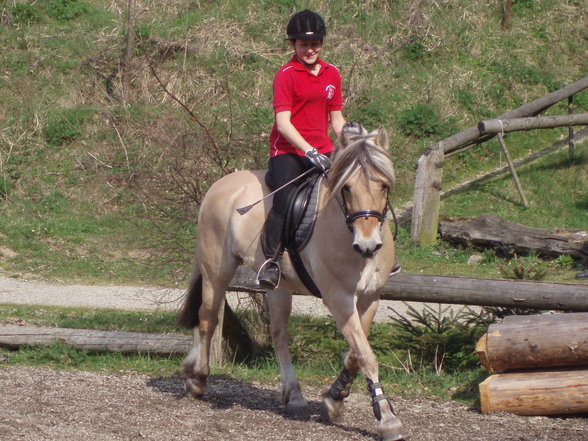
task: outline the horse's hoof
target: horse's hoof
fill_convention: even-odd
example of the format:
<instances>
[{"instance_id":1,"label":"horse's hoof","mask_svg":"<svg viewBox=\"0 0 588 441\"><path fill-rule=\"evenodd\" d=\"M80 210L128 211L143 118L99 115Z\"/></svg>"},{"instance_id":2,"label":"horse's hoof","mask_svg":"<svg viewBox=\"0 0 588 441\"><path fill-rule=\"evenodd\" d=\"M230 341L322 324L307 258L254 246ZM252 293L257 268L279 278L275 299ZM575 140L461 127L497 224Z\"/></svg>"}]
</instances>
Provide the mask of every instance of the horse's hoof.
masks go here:
<instances>
[{"instance_id":1,"label":"horse's hoof","mask_svg":"<svg viewBox=\"0 0 588 441\"><path fill-rule=\"evenodd\" d=\"M205 393L207 385L206 378L202 379L202 378L195 377L193 378L186 378L184 383L185 391L195 398L199 398Z\"/></svg>"},{"instance_id":2,"label":"horse's hoof","mask_svg":"<svg viewBox=\"0 0 588 441\"><path fill-rule=\"evenodd\" d=\"M341 416L343 412L344 403L343 400L335 400L330 397L329 392L330 389L327 387L320 393L323 398L320 407L320 416L323 422L328 423L332 423L337 421Z\"/></svg>"},{"instance_id":3,"label":"horse's hoof","mask_svg":"<svg viewBox=\"0 0 588 441\"><path fill-rule=\"evenodd\" d=\"M381 424L378 430L382 441L408 441L409 437L402 423L398 418L394 416L392 420L384 424Z\"/></svg>"},{"instance_id":4,"label":"horse's hoof","mask_svg":"<svg viewBox=\"0 0 588 441\"><path fill-rule=\"evenodd\" d=\"M298 399L294 400L288 402L285 407L286 414L291 418L296 419L306 419L310 417L310 410L307 401L303 398Z\"/></svg>"}]
</instances>

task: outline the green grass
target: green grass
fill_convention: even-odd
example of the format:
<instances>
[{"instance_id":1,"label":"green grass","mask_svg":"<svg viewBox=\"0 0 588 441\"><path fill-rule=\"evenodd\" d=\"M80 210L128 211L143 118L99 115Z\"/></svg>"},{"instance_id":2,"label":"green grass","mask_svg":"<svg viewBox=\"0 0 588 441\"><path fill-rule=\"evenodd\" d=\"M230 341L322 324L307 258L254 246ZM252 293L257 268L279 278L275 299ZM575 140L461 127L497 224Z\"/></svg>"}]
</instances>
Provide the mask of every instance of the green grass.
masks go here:
<instances>
[{"instance_id":1,"label":"green grass","mask_svg":"<svg viewBox=\"0 0 588 441\"><path fill-rule=\"evenodd\" d=\"M450 197L443 201L441 211L451 217L474 217L486 212L532 227L554 229L558 228L587 229L586 214L588 207L588 196L584 190L588 185L588 151L584 144L577 148L574 159L570 159L567 148L516 170L530 204L530 208L524 208L510 172L498 178L476 184L466 192Z\"/></svg>"},{"instance_id":2,"label":"green grass","mask_svg":"<svg viewBox=\"0 0 588 441\"><path fill-rule=\"evenodd\" d=\"M95 329L114 331L125 331L153 333L187 332L176 325L176 313L163 311L125 311L105 309L75 308L68 308L45 306L39 308L23 305L0 304L0 321L11 322L17 320L23 320L30 326L44 326L70 328Z\"/></svg>"},{"instance_id":3,"label":"green grass","mask_svg":"<svg viewBox=\"0 0 588 441\"><path fill-rule=\"evenodd\" d=\"M444 373L438 374L427 369L423 369L406 373L399 367L388 369L380 364L380 370L381 380L385 387L388 395L416 398L424 398L442 401L458 401L472 407L479 407L479 394L478 385L488 377L488 372L481 368L474 368L452 373ZM244 381L259 381L269 384L274 384L280 381L279 372L279 367L276 362L262 362L250 366L230 364L213 368L213 374L228 375ZM295 371L300 381L303 386L309 386L319 389L330 385L339 375L341 368L335 364L326 363L321 366L295 365ZM353 393L365 393L365 380L358 375L352 390Z\"/></svg>"},{"instance_id":4,"label":"green grass","mask_svg":"<svg viewBox=\"0 0 588 441\"><path fill-rule=\"evenodd\" d=\"M152 227L145 219L126 219L107 213L96 213L96 207L89 204L78 205L78 201L73 201L54 190L36 202L27 200L15 201L9 205L0 206L0 238L3 246L15 251L15 255L2 260L2 265L6 271L16 274L37 274L59 279L90 282L160 284L164 278L164 271L149 264L148 260L149 238L143 237L144 231ZM129 211L128 216L133 217L133 213Z\"/></svg>"},{"instance_id":5,"label":"green grass","mask_svg":"<svg viewBox=\"0 0 588 441\"><path fill-rule=\"evenodd\" d=\"M174 375L178 373L182 357L176 356L167 357L151 354L142 354L130 355L119 353L97 353L74 349L64 344L57 343L49 346L27 346L15 351L0 350L0 364L14 365L41 366L55 369L92 371L109 373L126 372L139 372L151 375Z\"/></svg>"},{"instance_id":6,"label":"green grass","mask_svg":"<svg viewBox=\"0 0 588 441\"><path fill-rule=\"evenodd\" d=\"M95 0L52 0L45 2L20 1L9 3L2 13L3 74L0 87L0 269L13 274L29 273L59 280L173 285L184 282L190 267L199 201L211 182L235 168L260 168L266 166L268 133L272 123L271 82L276 69L289 58L289 47L283 40L284 26L292 10L311 6L324 16L330 29L324 48L325 59L337 65L342 73L347 119L359 121L370 129L381 125L388 130L398 179L393 201L399 205L413 198L414 164L425 148L447 136L530 101L588 74L580 36L587 24L578 2L516 2L509 31L500 31L500 5L480 9L474 1L449 1L442 4L371 0L366 2L318 1L313 3L228 0L201 5L187 0L173 0L158 8L144 9L134 18L137 37L129 95L122 99L119 65L126 44L125 12ZM531 201L532 209L522 210L508 177L495 180L443 201L443 212L454 216L477 216L491 210L509 219L526 221L545 228L584 228L585 147L579 146L578 164L540 162L521 169L521 179ZM410 244L405 230L398 246L405 271L496 276L498 268L490 262L470 269L463 260L476 250L451 250L443 246L418 248ZM491 142L445 161L443 186L448 188L499 163L499 144ZM561 131L544 130L511 135L506 139L514 159L552 144ZM164 84L191 109L212 137L169 98L152 75L147 61L152 62ZM575 112L588 111L588 90L575 96ZM556 280L570 280L573 273L550 272ZM567 113L565 103L549 110L550 115Z\"/></svg>"}]
</instances>

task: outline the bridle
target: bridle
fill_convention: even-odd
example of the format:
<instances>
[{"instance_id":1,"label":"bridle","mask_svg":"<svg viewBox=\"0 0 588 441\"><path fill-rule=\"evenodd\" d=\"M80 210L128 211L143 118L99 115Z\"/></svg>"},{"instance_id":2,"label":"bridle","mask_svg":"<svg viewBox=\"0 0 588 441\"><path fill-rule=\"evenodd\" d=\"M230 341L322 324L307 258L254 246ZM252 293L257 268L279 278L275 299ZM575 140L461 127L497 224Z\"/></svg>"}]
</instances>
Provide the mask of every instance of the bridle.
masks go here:
<instances>
[{"instance_id":1,"label":"bridle","mask_svg":"<svg viewBox=\"0 0 588 441\"><path fill-rule=\"evenodd\" d=\"M387 204L383 212L378 210L366 209L360 210L350 213L348 208L343 194L341 194L342 202L340 205L344 215L347 228L351 231L353 231L353 222L359 218L363 218L367 219L373 217L377 219L382 224L384 223L388 209L389 204Z\"/></svg>"},{"instance_id":2,"label":"bridle","mask_svg":"<svg viewBox=\"0 0 588 441\"><path fill-rule=\"evenodd\" d=\"M380 229L383 225L389 210L392 214L395 226L395 231L393 237L396 241L398 232L398 221L392 206L389 200L390 191L388 188L386 195L386 205L383 211L368 209L358 210L350 214L343 192L340 193L341 201L338 200L341 209L345 217L346 227L353 233L353 222L359 218L363 218L367 219L374 216L380 223Z\"/></svg>"}]
</instances>

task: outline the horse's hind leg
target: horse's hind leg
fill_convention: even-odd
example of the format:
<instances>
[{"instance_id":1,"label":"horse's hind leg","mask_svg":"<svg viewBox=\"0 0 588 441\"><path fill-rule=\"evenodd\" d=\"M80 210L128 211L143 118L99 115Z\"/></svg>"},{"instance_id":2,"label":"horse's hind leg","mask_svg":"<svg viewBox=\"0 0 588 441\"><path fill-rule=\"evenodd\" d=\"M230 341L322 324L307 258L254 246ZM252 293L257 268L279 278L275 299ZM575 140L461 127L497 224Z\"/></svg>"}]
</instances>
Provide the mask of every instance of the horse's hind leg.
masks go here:
<instances>
[{"instance_id":1,"label":"horse's hind leg","mask_svg":"<svg viewBox=\"0 0 588 441\"><path fill-rule=\"evenodd\" d=\"M206 390L207 381L210 371L209 363L212 337L218 324L221 307L224 306L225 293L237 267L237 263L227 263L222 272L216 273L217 277L211 277L211 272L204 270L202 276L202 303L198 312L199 324L194 329L194 347L182 363L184 373L186 377L185 382L186 391L196 397L202 396Z\"/></svg>"},{"instance_id":2,"label":"horse's hind leg","mask_svg":"<svg viewBox=\"0 0 588 441\"><path fill-rule=\"evenodd\" d=\"M270 315L270 328L274 349L278 358L282 383L282 402L285 407L287 413L291 416L299 418L308 416L308 404L303 396L300 385L293 368L290 355L288 348L289 337L288 326L288 321L292 308L292 294L288 291L277 289L267 296Z\"/></svg>"}]
</instances>

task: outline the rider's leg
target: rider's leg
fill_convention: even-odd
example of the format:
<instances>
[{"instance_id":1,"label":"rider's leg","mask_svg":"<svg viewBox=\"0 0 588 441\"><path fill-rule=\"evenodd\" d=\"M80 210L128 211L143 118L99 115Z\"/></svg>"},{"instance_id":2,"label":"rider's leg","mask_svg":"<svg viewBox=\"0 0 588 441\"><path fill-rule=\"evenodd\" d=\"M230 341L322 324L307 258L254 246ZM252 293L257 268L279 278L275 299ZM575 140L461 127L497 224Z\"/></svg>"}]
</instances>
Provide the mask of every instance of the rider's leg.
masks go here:
<instances>
[{"instance_id":1,"label":"rider's leg","mask_svg":"<svg viewBox=\"0 0 588 441\"><path fill-rule=\"evenodd\" d=\"M277 192L273 198L273 203L264 227L263 237L264 243L264 252L267 259L260 270L257 279L259 284L269 289L274 289L280 281L280 270L278 262L282 249L281 239L284 221L290 200L290 194L296 187L296 182ZM268 165L268 172L266 176L266 182L270 188L278 188L295 178L305 171L309 166L304 157L294 154L284 154L270 158Z\"/></svg>"},{"instance_id":2,"label":"rider's leg","mask_svg":"<svg viewBox=\"0 0 588 441\"><path fill-rule=\"evenodd\" d=\"M264 230L262 234L262 240L264 244L264 254L267 259L260 269L257 279L258 283L262 286L269 289L274 289L278 284L281 276L278 261L281 251L281 241L284 222L284 216L276 211L272 208L269 213L264 226Z\"/></svg>"}]
</instances>

